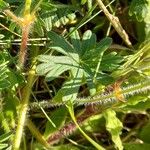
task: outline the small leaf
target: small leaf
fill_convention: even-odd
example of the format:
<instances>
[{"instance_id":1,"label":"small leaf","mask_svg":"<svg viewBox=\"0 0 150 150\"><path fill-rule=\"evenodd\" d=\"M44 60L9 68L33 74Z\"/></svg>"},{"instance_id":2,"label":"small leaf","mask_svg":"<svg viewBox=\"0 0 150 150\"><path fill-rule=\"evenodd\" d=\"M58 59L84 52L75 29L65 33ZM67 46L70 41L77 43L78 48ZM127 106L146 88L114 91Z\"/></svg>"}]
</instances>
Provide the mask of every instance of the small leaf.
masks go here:
<instances>
[{"instance_id":1,"label":"small leaf","mask_svg":"<svg viewBox=\"0 0 150 150\"><path fill-rule=\"evenodd\" d=\"M83 75L83 74L82 70L78 69L74 69L72 72L74 77L71 79L66 81L63 86L57 93L55 97L54 96L53 101L57 103L60 102L74 101L76 99L80 85L83 82L81 82Z\"/></svg>"},{"instance_id":2,"label":"small leaf","mask_svg":"<svg viewBox=\"0 0 150 150\"><path fill-rule=\"evenodd\" d=\"M63 126L63 124L64 124L67 113L67 109L66 111L65 107L61 107L57 109L53 112L52 113L50 116L50 117L52 121L56 126L56 128L48 121L47 121L44 135L46 138L50 136L50 135L56 131L58 131L61 126Z\"/></svg>"},{"instance_id":3,"label":"small leaf","mask_svg":"<svg viewBox=\"0 0 150 150\"><path fill-rule=\"evenodd\" d=\"M103 39L97 44L95 51L96 52L102 52L109 48L112 43L112 39L109 37L107 37Z\"/></svg>"},{"instance_id":4,"label":"small leaf","mask_svg":"<svg viewBox=\"0 0 150 150\"><path fill-rule=\"evenodd\" d=\"M112 141L114 142L116 146L119 150L123 150L122 142L120 138L120 134L123 126L121 121L116 117L116 115L115 111L112 110L112 109L108 109L104 112L103 113L103 114L106 120L106 129L108 130L112 137Z\"/></svg>"},{"instance_id":5,"label":"small leaf","mask_svg":"<svg viewBox=\"0 0 150 150\"><path fill-rule=\"evenodd\" d=\"M55 45L55 46L60 47L64 50L64 54L67 55L69 54L67 53L74 53L75 51L71 45L63 38L65 37L60 36L54 32L50 32L52 31L48 32L48 37L52 40Z\"/></svg>"},{"instance_id":6,"label":"small leaf","mask_svg":"<svg viewBox=\"0 0 150 150\"><path fill-rule=\"evenodd\" d=\"M0 11L4 9L8 8L9 4L8 6L8 3L7 3L2 0L0 0Z\"/></svg>"},{"instance_id":7,"label":"small leaf","mask_svg":"<svg viewBox=\"0 0 150 150\"><path fill-rule=\"evenodd\" d=\"M47 31L51 31L53 25L52 20L55 14L53 16L49 16L49 14L44 14L48 16L43 19L43 20L45 27Z\"/></svg>"},{"instance_id":8,"label":"small leaf","mask_svg":"<svg viewBox=\"0 0 150 150\"><path fill-rule=\"evenodd\" d=\"M39 64L36 69L37 73L40 75L45 75L47 80L49 80L49 81L54 79L55 78L59 77L59 75L60 75L64 72L71 69L72 68L78 67L73 65L73 60L71 59L67 56L59 56L43 55L39 55L38 58L39 61L44 62L44 63Z\"/></svg>"},{"instance_id":9,"label":"small leaf","mask_svg":"<svg viewBox=\"0 0 150 150\"><path fill-rule=\"evenodd\" d=\"M10 82L6 80L2 80L4 81L0 81L0 90L3 89L4 89L10 86Z\"/></svg>"},{"instance_id":10,"label":"small leaf","mask_svg":"<svg viewBox=\"0 0 150 150\"><path fill-rule=\"evenodd\" d=\"M44 75L50 71L51 71L52 67L52 65L53 65L55 64L46 63L42 63L38 65L36 69L36 71L38 74L39 75Z\"/></svg>"},{"instance_id":11,"label":"small leaf","mask_svg":"<svg viewBox=\"0 0 150 150\"><path fill-rule=\"evenodd\" d=\"M34 25L34 29L36 33L37 33L39 37L43 37L44 35L44 31L42 27L43 27L42 24L43 26L42 22L43 23L41 20L41 18L38 18Z\"/></svg>"},{"instance_id":12,"label":"small leaf","mask_svg":"<svg viewBox=\"0 0 150 150\"><path fill-rule=\"evenodd\" d=\"M4 38L5 36L2 34L0 34L0 40Z\"/></svg>"},{"instance_id":13,"label":"small leaf","mask_svg":"<svg viewBox=\"0 0 150 150\"><path fill-rule=\"evenodd\" d=\"M88 30L83 34L82 43L82 48L81 46L82 51L82 55L86 55L84 54L88 53L89 50L94 49L96 42L96 35L95 34L90 31L92 30Z\"/></svg>"},{"instance_id":14,"label":"small leaf","mask_svg":"<svg viewBox=\"0 0 150 150\"><path fill-rule=\"evenodd\" d=\"M1 65L0 63L0 89L2 89L6 88L10 86L10 82L8 80L8 74L7 76L8 69L6 63L2 63Z\"/></svg>"},{"instance_id":15,"label":"small leaf","mask_svg":"<svg viewBox=\"0 0 150 150\"><path fill-rule=\"evenodd\" d=\"M0 148L1 150L5 148L5 150L8 146L7 142L5 145L5 143L3 144L0 143Z\"/></svg>"},{"instance_id":16,"label":"small leaf","mask_svg":"<svg viewBox=\"0 0 150 150\"><path fill-rule=\"evenodd\" d=\"M59 77L59 75L60 75L64 72L70 69L70 67L68 66L63 65L59 64L58 65L54 65L56 66L54 67L48 72L46 76L46 80L50 81L54 79Z\"/></svg>"},{"instance_id":17,"label":"small leaf","mask_svg":"<svg viewBox=\"0 0 150 150\"><path fill-rule=\"evenodd\" d=\"M8 140L12 135L12 132L7 132L9 133L6 133L0 136L0 143L1 143Z\"/></svg>"},{"instance_id":18,"label":"small leaf","mask_svg":"<svg viewBox=\"0 0 150 150\"><path fill-rule=\"evenodd\" d=\"M112 52L106 55L102 58L102 61L100 69L104 71L112 71L116 69L120 66L120 63L124 61L124 58L121 56L117 55L117 53L116 52Z\"/></svg>"},{"instance_id":19,"label":"small leaf","mask_svg":"<svg viewBox=\"0 0 150 150\"><path fill-rule=\"evenodd\" d=\"M95 45L96 46L92 48L94 49L89 49L89 51L82 56L82 59L88 61L86 60L91 60L95 59L95 60L99 59L100 54L102 58L103 54L105 51L106 50L109 48L112 42L112 39L108 37L105 38L100 41L100 42Z\"/></svg>"},{"instance_id":20,"label":"small leaf","mask_svg":"<svg viewBox=\"0 0 150 150\"><path fill-rule=\"evenodd\" d=\"M75 49L78 54L81 55L81 51L82 53L81 48L81 43L79 34L77 30L76 30L70 35L71 39L71 42ZM73 28L71 28L70 31L71 32L75 29Z\"/></svg>"},{"instance_id":21,"label":"small leaf","mask_svg":"<svg viewBox=\"0 0 150 150\"><path fill-rule=\"evenodd\" d=\"M77 97L77 93L78 95L79 88L82 82L83 74L83 70L81 69L75 68L77 69L73 69L71 70L73 78L74 79L70 79L72 80L66 82L64 87L63 87L65 91L64 94L63 101L74 101Z\"/></svg>"}]
</instances>

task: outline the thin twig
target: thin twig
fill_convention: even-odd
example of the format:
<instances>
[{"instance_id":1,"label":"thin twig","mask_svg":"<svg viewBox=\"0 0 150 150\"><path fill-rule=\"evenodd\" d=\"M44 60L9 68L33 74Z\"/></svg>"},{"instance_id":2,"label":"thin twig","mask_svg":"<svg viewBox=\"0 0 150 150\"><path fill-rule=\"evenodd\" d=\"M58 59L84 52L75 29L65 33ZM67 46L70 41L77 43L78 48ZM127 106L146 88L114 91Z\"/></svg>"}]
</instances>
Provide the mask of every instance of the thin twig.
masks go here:
<instances>
[{"instance_id":1,"label":"thin twig","mask_svg":"<svg viewBox=\"0 0 150 150\"><path fill-rule=\"evenodd\" d=\"M118 18L119 17L113 16L115 15L110 14L106 7L101 0L97 0L97 2L100 8L104 13L108 19L111 23L112 25L123 40L126 44L128 46L131 48L132 48L132 44L129 39L128 35L124 29L123 28Z\"/></svg>"}]
</instances>

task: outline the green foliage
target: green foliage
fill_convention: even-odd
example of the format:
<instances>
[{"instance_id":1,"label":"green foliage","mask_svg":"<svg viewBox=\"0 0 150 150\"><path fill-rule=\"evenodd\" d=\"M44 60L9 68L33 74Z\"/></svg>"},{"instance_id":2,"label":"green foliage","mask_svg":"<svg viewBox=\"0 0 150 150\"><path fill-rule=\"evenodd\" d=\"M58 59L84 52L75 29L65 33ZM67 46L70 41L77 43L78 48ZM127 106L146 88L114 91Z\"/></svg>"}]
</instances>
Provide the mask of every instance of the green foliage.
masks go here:
<instances>
[{"instance_id":1,"label":"green foliage","mask_svg":"<svg viewBox=\"0 0 150 150\"><path fill-rule=\"evenodd\" d=\"M65 108L66 107L61 107L59 108L55 111L52 113L50 117L53 122L56 126L57 127L52 126L52 125L49 121L46 123L46 127L44 135L47 139L47 136L50 136L51 135L63 126L65 122L65 117L66 119L67 112Z\"/></svg>"},{"instance_id":2,"label":"green foliage","mask_svg":"<svg viewBox=\"0 0 150 150\"><path fill-rule=\"evenodd\" d=\"M71 71L71 77L73 81L69 81L65 83L64 87L65 91L61 91L62 94L68 95L73 94L73 90L74 88L74 93L77 93L79 86L85 82L86 82L90 90L95 89L96 89L96 85L100 82L103 84L107 84L111 82L112 78L108 74L101 72L104 71L112 71L116 69L119 65L119 63L123 61L122 57L115 55L118 53L112 53L106 54L104 55L105 52L109 47L112 41L109 37L105 38L98 43L96 43L96 36L91 31L87 31L83 34L83 38L81 40L77 31L71 35L71 43L68 43L63 37L59 36L55 33L51 32L48 33L49 38L53 41L52 45L49 47L63 54L64 56L42 55L39 56L38 59L42 63L37 66L37 73L40 75L46 75L46 79L49 81L59 77L62 73L68 70ZM70 83L72 82L75 84L74 85ZM109 61L107 61L109 57L110 58ZM67 90L71 88L71 93L70 90ZM106 66L110 66L106 68ZM60 96L59 98L56 99L60 99Z\"/></svg>"},{"instance_id":3,"label":"green foliage","mask_svg":"<svg viewBox=\"0 0 150 150\"><path fill-rule=\"evenodd\" d=\"M50 48L57 50L57 51L62 53L67 56L58 56L40 55L38 58L39 61L43 62L42 64L38 65L37 70L37 72L41 75L47 74L46 75L47 80L51 80L54 78L56 78L65 71L69 70L78 69L80 73L85 75L85 77L91 76L91 78L95 78L94 77L95 72L93 71L101 61L103 54L108 47L109 49L109 47L111 43L111 39L109 38L103 39L100 43L96 43L96 39L95 35L90 32L92 31L86 31L86 33L84 33L82 41L80 41L78 34L76 38L74 33L71 38L72 43L70 44L63 38L52 32L49 32L48 35L53 42L53 44ZM114 55L115 54L109 54L105 59L110 56L112 57L112 61L114 61L115 62L113 64L110 60L110 64L114 65L114 66L117 65L118 61L115 60ZM122 61L119 58L119 62ZM103 67L102 65L102 70L104 70ZM81 79L82 77L84 75L81 75ZM109 64L105 64L105 65L109 65ZM110 68L111 70L114 68ZM98 53L99 55L96 54Z\"/></svg>"},{"instance_id":4,"label":"green foliage","mask_svg":"<svg viewBox=\"0 0 150 150\"><path fill-rule=\"evenodd\" d=\"M5 9L9 6L8 3L4 2L6 1L0 0L0 11L4 10Z\"/></svg>"},{"instance_id":5,"label":"green foliage","mask_svg":"<svg viewBox=\"0 0 150 150\"><path fill-rule=\"evenodd\" d=\"M150 1L148 0L133 0L131 3L129 13L130 16L134 16L137 20L138 22L142 22L141 23L137 23L138 33L138 34L140 41L144 41L146 39L147 41L150 37L150 14L149 16L150 12Z\"/></svg>"},{"instance_id":6,"label":"green foliage","mask_svg":"<svg viewBox=\"0 0 150 150\"><path fill-rule=\"evenodd\" d=\"M145 143L150 143L150 122L148 122L142 129L139 133L139 138Z\"/></svg>"},{"instance_id":7,"label":"green foliage","mask_svg":"<svg viewBox=\"0 0 150 150\"><path fill-rule=\"evenodd\" d=\"M114 142L116 146L119 150L123 150L123 147L122 142L120 138L121 131L123 127L122 123L116 116L116 115L115 111L114 111L110 109L109 109L107 110L103 113L103 114L106 120L106 128L110 133L112 137L112 141Z\"/></svg>"},{"instance_id":8,"label":"green foliage","mask_svg":"<svg viewBox=\"0 0 150 150\"><path fill-rule=\"evenodd\" d=\"M7 71L8 73L7 63L9 62L5 62L5 59L2 53L0 53L0 89L2 89L6 88L10 86L10 81L9 83L8 78Z\"/></svg>"},{"instance_id":9,"label":"green foliage","mask_svg":"<svg viewBox=\"0 0 150 150\"><path fill-rule=\"evenodd\" d=\"M143 21L146 16L148 12L148 6L147 8L148 2L148 0L132 0L130 7L129 15L132 15L130 16L134 15L138 21Z\"/></svg>"},{"instance_id":10,"label":"green foliage","mask_svg":"<svg viewBox=\"0 0 150 150\"><path fill-rule=\"evenodd\" d=\"M142 150L140 149L145 150L149 150L150 146L150 144L135 144L131 143L133 144L126 144L124 145L125 149L126 150L134 150L132 149L137 150Z\"/></svg>"},{"instance_id":11,"label":"green foliage","mask_svg":"<svg viewBox=\"0 0 150 150\"><path fill-rule=\"evenodd\" d=\"M10 145L9 147L8 140L12 135L12 133L10 132L5 134L4 134L0 136L0 149L10 149L11 147Z\"/></svg>"},{"instance_id":12,"label":"green foliage","mask_svg":"<svg viewBox=\"0 0 150 150\"><path fill-rule=\"evenodd\" d=\"M25 1L13 0L0 1L0 102L0 149L21 149L25 150L29 149L44 150L50 149L54 150L69 149L75 150L84 149L111 149L128 150L133 149L137 150L142 149L146 150L150 149L150 142L149 138L150 122L149 118L150 98L150 66L150 44L149 40L150 30L150 1L148 0L104 1L104 5L109 5L105 8L111 13L109 22L104 12L100 14L101 11L97 5L96 1L88 0L73 0L64 2L60 0L55 1L51 0L27 0ZM133 45L129 49L122 42L128 40L120 38L115 28L111 28L111 18L113 18L117 25L125 27L125 30L121 30L122 36L127 31L129 37ZM21 53L22 48L27 51L25 57L25 63L23 69L18 69L17 61L18 57ZM24 11L27 6L31 2L30 12ZM28 33L28 27L32 29ZM117 18L111 17L116 14ZM118 24L118 17L120 22ZM128 16L123 14L129 14Z\"/></svg>"}]
</instances>

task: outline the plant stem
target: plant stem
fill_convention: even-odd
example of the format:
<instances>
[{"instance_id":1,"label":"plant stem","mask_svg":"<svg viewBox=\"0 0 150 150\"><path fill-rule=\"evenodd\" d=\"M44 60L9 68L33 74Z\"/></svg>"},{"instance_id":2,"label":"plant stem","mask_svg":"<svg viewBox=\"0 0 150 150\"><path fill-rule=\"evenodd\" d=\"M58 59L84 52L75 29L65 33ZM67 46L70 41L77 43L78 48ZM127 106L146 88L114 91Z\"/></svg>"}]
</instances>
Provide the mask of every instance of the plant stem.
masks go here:
<instances>
[{"instance_id":1,"label":"plant stem","mask_svg":"<svg viewBox=\"0 0 150 150\"><path fill-rule=\"evenodd\" d=\"M67 106L68 110L72 119L76 126L84 137L96 148L99 150L105 150L102 146L97 143L86 134L80 127L75 117L74 112L73 106L74 105L70 104L68 105Z\"/></svg>"},{"instance_id":2,"label":"plant stem","mask_svg":"<svg viewBox=\"0 0 150 150\"><path fill-rule=\"evenodd\" d=\"M74 122L70 121L72 122L70 122L66 124L59 130L49 137L48 136L47 142L51 145L56 143L67 136L73 133L77 128ZM86 107L85 108L85 109L83 113L79 115L76 119L78 124L81 125L90 117L93 115L96 115L97 111L96 112L95 106L90 105Z\"/></svg>"},{"instance_id":3,"label":"plant stem","mask_svg":"<svg viewBox=\"0 0 150 150\"><path fill-rule=\"evenodd\" d=\"M109 12L101 0L97 0L97 2L99 6L102 10L108 19L111 23L112 25L115 29L126 44L128 46L131 48L132 48L132 45L126 32L123 28L122 25L121 25L119 20L118 17L114 16L111 14Z\"/></svg>"},{"instance_id":4,"label":"plant stem","mask_svg":"<svg viewBox=\"0 0 150 150\"><path fill-rule=\"evenodd\" d=\"M32 0L26 0L25 3L24 16L31 14L30 13L30 9Z\"/></svg>"},{"instance_id":5,"label":"plant stem","mask_svg":"<svg viewBox=\"0 0 150 150\"><path fill-rule=\"evenodd\" d=\"M22 27L22 39L20 48L19 55L18 65L20 69L22 69L24 65L25 61L26 54L27 48L28 37L29 33L30 27L29 25Z\"/></svg>"},{"instance_id":6,"label":"plant stem","mask_svg":"<svg viewBox=\"0 0 150 150\"><path fill-rule=\"evenodd\" d=\"M49 148L49 145L46 140L35 126L32 122L32 121L28 119L27 122L27 126L31 132L41 144L47 148Z\"/></svg>"},{"instance_id":7,"label":"plant stem","mask_svg":"<svg viewBox=\"0 0 150 150\"><path fill-rule=\"evenodd\" d=\"M98 95L91 98L86 98L76 99L76 102L78 102L78 104L82 105L91 104L98 103L96 104L103 105L108 104L115 103L117 102L117 98L115 94L115 92L112 92L106 95L107 94L104 94ZM126 97L134 95L134 94L146 92L150 90L150 81L149 79L144 82L141 82L141 83L128 86L124 88L123 87L121 93L126 99Z\"/></svg>"},{"instance_id":8,"label":"plant stem","mask_svg":"<svg viewBox=\"0 0 150 150\"><path fill-rule=\"evenodd\" d=\"M20 37L22 36L16 33L17 32L12 31L7 27L1 23L0 22L0 26L6 30L19 37ZM8 43L7 42L7 44L8 44Z\"/></svg>"},{"instance_id":9,"label":"plant stem","mask_svg":"<svg viewBox=\"0 0 150 150\"><path fill-rule=\"evenodd\" d=\"M23 129L25 124L26 116L28 108L28 104L31 92L35 77L35 66L34 66L29 70L28 74L29 73L26 86L24 88L22 94L23 92L22 96L23 100L22 98L22 104L21 102L20 107L18 115L18 120L16 132L14 139L13 148L13 150L19 150L20 145L23 132Z\"/></svg>"}]
</instances>

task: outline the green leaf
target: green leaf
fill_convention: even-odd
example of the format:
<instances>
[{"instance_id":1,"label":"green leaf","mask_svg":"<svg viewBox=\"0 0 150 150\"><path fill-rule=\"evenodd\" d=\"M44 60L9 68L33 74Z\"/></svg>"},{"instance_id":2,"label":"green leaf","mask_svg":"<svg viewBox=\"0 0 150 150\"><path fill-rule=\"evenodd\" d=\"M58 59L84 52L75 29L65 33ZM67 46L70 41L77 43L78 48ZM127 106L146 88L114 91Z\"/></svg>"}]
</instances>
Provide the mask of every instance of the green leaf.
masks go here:
<instances>
[{"instance_id":1,"label":"green leaf","mask_svg":"<svg viewBox=\"0 0 150 150\"><path fill-rule=\"evenodd\" d=\"M129 14L131 16L132 16L134 15L137 19L139 21L145 20L144 19L148 12L146 4L147 6L147 3L148 5L147 0L132 0L130 7Z\"/></svg>"},{"instance_id":2,"label":"green leaf","mask_svg":"<svg viewBox=\"0 0 150 150\"><path fill-rule=\"evenodd\" d=\"M73 71L72 69L72 75L73 75L72 79L68 80L63 84L62 88L58 91L56 95L53 99L53 102L57 103L61 102L74 101L76 99L78 92L80 86L82 82L81 82L83 75L83 74L82 70L78 69L74 69Z\"/></svg>"},{"instance_id":3,"label":"green leaf","mask_svg":"<svg viewBox=\"0 0 150 150\"><path fill-rule=\"evenodd\" d=\"M4 9L8 8L9 4L8 6L8 3L7 3L2 0L0 0L0 11Z\"/></svg>"},{"instance_id":4,"label":"green leaf","mask_svg":"<svg viewBox=\"0 0 150 150\"><path fill-rule=\"evenodd\" d=\"M121 131L123 127L122 123L116 116L116 112L111 109L107 109L107 110L103 112L104 118L105 116L106 124L106 129L108 130L112 137L112 141L114 142L116 146L119 150L123 150L123 147L122 142L120 138Z\"/></svg>"},{"instance_id":5,"label":"green leaf","mask_svg":"<svg viewBox=\"0 0 150 150\"><path fill-rule=\"evenodd\" d=\"M144 143L145 144L141 144L127 143L129 144L124 144L124 149L127 150L149 150L150 148L150 144Z\"/></svg>"},{"instance_id":6,"label":"green leaf","mask_svg":"<svg viewBox=\"0 0 150 150\"><path fill-rule=\"evenodd\" d=\"M72 76L72 80L71 80L67 82L66 83L64 87L63 87L65 91L64 94L63 101L74 101L77 97L80 85L82 84L83 70L76 68L77 69L73 69L71 70L73 78Z\"/></svg>"},{"instance_id":7,"label":"green leaf","mask_svg":"<svg viewBox=\"0 0 150 150\"><path fill-rule=\"evenodd\" d=\"M146 94L142 93L142 94L135 95L128 98L128 100L126 104L123 104L120 106L121 110L126 112L131 111L144 111L149 108L150 108L150 104L148 94Z\"/></svg>"},{"instance_id":8,"label":"green leaf","mask_svg":"<svg viewBox=\"0 0 150 150\"><path fill-rule=\"evenodd\" d=\"M0 90L3 89L4 89L10 86L10 82L6 80L2 80L4 81L0 81Z\"/></svg>"},{"instance_id":9,"label":"green leaf","mask_svg":"<svg viewBox=\"0 0 150 150\"><path fill-rule=\"evenodd\" d=\"M44 37L43 23L41 19L42 18L38 18L34 25L34 29L36 33L37 33L39 37Z\"/></svg>"},{"instance_id":10,"label":"green leaf","mask_svg":"<svg viewBox=\"0 0 150 150\"><path fill-rule=\"evenodd\" d=\"M0 148L1 150L5 148L5 150L8 146L8 144L4 144L6 143L2 144L0 142Z\"/></svg>"},{"instance_id":11,"label":"green leaf","mask_svg":"<svg viewBox=\"0 0 150 150\"><path fill-rule=\"evenodd\" d=\"M46 79L49 81L53 80L55 78L59 77L62 73L66 71L71 71L69 72L70 74L72 79L64 84L61 90L60 89L54 99L55 102L62 101L62 97L63 95L63 99L72 99L74 96L72 98L70 97L74 90L76 96L77 90L78 89L82 83L83 76L84 78L84 83L86 82L88 85L90 92L92 95L96 92L96 88L95 83L97 82L93 82L93 78L98 80L101 81L105 78L110 79L107 81L113 80L107 74L105 75L100 72L104 71L99 69L101 69L101 64L103 60L106 62L110 56L110 55L103 59L101 58L105 57L104 53L110 46L112 42L111 38L107 37L103 39L98 43L96 43L96 35L94 34L89 30L88 30L84 33L82 38L80 38L79 33L75 30L70 36L71 40L71 44L63 37L53 32L48 32L48 37L52 40L52 44L50 46L52 49L57 51L61 53L66 56L61 56L42 55L38 56L38 60L43 63L38 65L36 70L39 75L45 75ZM110 66L110 71L117 68L120 62L119 57L115 55L117 54L111 53L112 59L108 61L107 65ZM70 82L71 81L73 85L74 83L72 82L76 82L73 88L72 92L71 93L68 89L72 88ZM73 72L77 70L79 70L79 75L77 72L77 77Z\"/></svg>"},{"instance_id":12,"label":"green leaf","mask_svg":"<svg viewBox=\"0 0 150 150\"><path fill-rule=\"evenodd\" d=\"M150 120L141 130L138 134L140 139L145 143L150 143Z\"/></svg>"},{"instance_id":13,"label":"green leaf","mask_svg":"<svg viewBox=\"0 0 150 150\"><path fill-rule=\"evenodd\" d=\"M82 56L82 60L85 60L85 62L90 61L88 60L93 61L95 60L97 62L98 59L99 61L101 55L101 59L104 53L110 46L112 42L112 39L108 37L107 37L103 39L98 43L96 43L95 47L94 47L90 49L89 49L87 53L84 53L86 54Z\"/></svg>"},{"instance_id":14,"label":"green leaf","mask_svg":"<svg viewBox=\"0 0 150 150\"><path fill-rule=\"evenodd\" d=\"M75 6L61 4L53 5L55 4L50 4L50 2L46 3L47 2L43 3L41 3L45 5L41 5L44 11L41 11L41 18L39 18L43 21L44 27L45 27L47 31L51 31L52 27L57 27L57 28L61 26L63 26L70 23L76 19L76 14L74 12L77 8L73 7Z\"/></svg>"},{"instance_id":15,"label":"green leaf","mask_svg":"<svg viewBox=\"0 0 150 150\"><path fill-rule=\"evenodd\" d=\"M10 86L10 82L6 79L8 79L7 71L8 73L7 65L6 64L8 63L2 62L4 63L0 64L0 90L6 88Z\"/></svg>"},{"instance_id":16,"label":"green leaf","mask_svg":"<svg viewBox=\"0 0 150 150\"><path fill-rule=\"evenodd\" d=\"M107 49L109 48L112 43L112 38L108 37L104 38L100 41L100 42L96 44L96 47L94 51L97 52L103 52Z\"/></svg>"},{"instance_id":17,"label":"green leaf","mask_svg":"<svg viewBox=\"0 0 150 150\"><path fill-rule=\"evenodd\" d=\"M73 65L73 60L69 59L71 58L67 56L55 56L43 55L39 55L38 58L39 62L40 61L44 63L38 65L36 69L37 73L40 75L45 75L46 73L46 79L49 80L49 81L54 79L58 77L64 72L71 69L71 68L78 67Z\"/></svg>"},{"instance_id":18,"label":"green leaf","mask_svg":"<svg viewBox=\"0 0 150 150\"><path fill-rule=\"evenodd\" d=\"M13 87L17 85L20 85L24 83L24 78L20 73L15 71L11 69L9 69L7 73L8 77L8 79L7 79L10 83L11 87Z\"/></svg>"},{"instance_id":19,"label":"green leaf","mask_svg":"<svg viewBox=\"0 0 150 150\"><path fill-rule=\"evenodd\" d=\"M1 143L8 140L12 135L12 132L8 132L10 133L6 133L0 136L0 143Z\"/></svg>"},{"instance_id":20,"label":"green leaf","mask_svg":"<svg viewBox=\"0 0 150 150\"><path fill-rule=\"evenodd\" d=\"M52 133L55 133L53 132L57 131L64 125L67 113L67 111L65 107L59 107L61 108L57 108L54 112L50 113L52 114L48 117L50 117L52 121L56 126L55 128L49 121L47 121L44 135L47 139Z\"/></svg>"},{"instance_id":21,"label":"green leaf","mask_svg":"<svg viewBox=\"0 0 150 150\"><path fill-rule=\"evenodd\" d=\"M80 39L81 41L79 34L79 33L76 29L70 36L71 38L71 42L75 49L78 54L81 55L82 53L81 47L81 43ZM70 31L71 32L75 29L73 28L71 28Z\"/></svg>"},{"instance_id":22,"label":"green leaf","mask_svg":"<svg viewBox=\"0 0 150 150\"><path fill-rule=\"evenodd\" d=\"M55 46L62 48L63 51L64 49L63 54L68 55L68 53L74 53L75 51L69 42L68 42L61 36L60 36L54 32L50 32L52 31L48 32L48 36L53 42Z\"/></svg>"},{"instance_id":23,"label":"green leaf","mask_svg":"<svg viewBox=\"0 0 150 150\"><path fill-rule=\"evenodd\" d=\"M0 40L4 38L5 36L6 35L0 34Z\"/></svg>"},{"instance_id":24,"label":"green leaf","mask_svg":"<svg viewBox=\"0 0 150 150\"><path fill-rule=\"evenodd\" d=\"M56 66L50 70L48 74L47 72L46 79L46 80L50 81L58 77L64 72L70 69L70 67L68 66L63 65L59 64L58 65L54 65Z\"/></svg>"},{"instance_id":25,"label":"green leaf","mask_svg":"<svg viewBox=\"0 0 150 150\"><path fill-rule=\"evenodd\" d=\"M81 49L82 51L82 55L86 55L86 53L89 53L89 50L94 49L96 44L96 35L89 30L88 30L83 34L82 43Z\"/></svg>"},{"instance_id":26,"label":"green leaf","mask_svg":"<svg viewBox=\"0 0 150 150\"><path fill-rule=\"evenodd\" d=\"M87 1L88 0L81 0L81 4L84 5Z\"/></svg>"},{"instance_id":27,"label":"green leaf","mask_svg":"<svg viewBox=\"0 0 150 150\"><path fill-rule=\"evenodd\" d=\"M117 55L117 53L116 52L112 52L106 55L102 58L102 61L100 69L104 71L112 71L118 68L119 67L121 62L123 62L124 58L121 56Z\"/></svg>"},{"instance_id":28,"label":"green leaf","mask_svg":"<svg viewBox=\"0 0 150 150\"><path fill-rule=\"evenodd\" d=\"M131 3L129 13L130 16L134 16L137 20L139 22L136 22L137 26L137 31L138 37L140 41L148 40L150 37L150 0L133 0Z\"/></svg>"}]
</instances>

